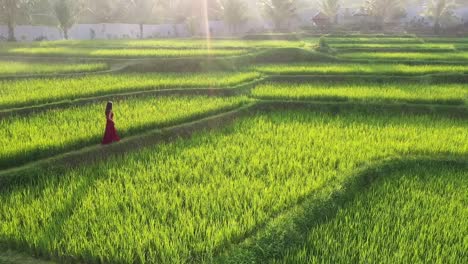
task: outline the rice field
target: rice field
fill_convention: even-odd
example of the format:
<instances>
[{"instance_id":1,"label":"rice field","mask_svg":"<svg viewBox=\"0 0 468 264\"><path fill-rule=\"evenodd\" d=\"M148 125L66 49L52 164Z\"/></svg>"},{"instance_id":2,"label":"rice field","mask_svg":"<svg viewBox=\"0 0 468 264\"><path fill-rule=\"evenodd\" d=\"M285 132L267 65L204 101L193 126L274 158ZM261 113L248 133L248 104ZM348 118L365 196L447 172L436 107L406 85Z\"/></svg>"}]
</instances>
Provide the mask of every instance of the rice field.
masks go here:
<instances>
[{"instance_id":1,"label":"rice field","mask_svg":"<svg viewBox=\"0 0 468 264\"><path fill-rule=\"evenodd\" d=\"M0 76L19 75L27 75L48 74L69 73L84 72L88 72L108 70L109 66L104 63L84 63L82 64L78 63L74 64L58 63L38 63L32 62L10 61L6 61L0 60Z\"/></svg>"},{"instance_id":2,"label":"rice field","mask_svg":"<svg viewBox=\"0 0 468 264\"><path fill-rule=\"evenodd\" d=\"M457 43L455 44L462 43L468 43L468 38L466 37L428 37L424 38L424 41L428 43Z\"/></svg>"},{"instance_id":3,"label":"rice field","mask_svg":"<svg viewBox=\"0 0 468 264\"><path fill-rule=\"evenodd\" d=\"M353 83L348 82L342 83L330 83L324 82L310 83L284 83L278 82L276 83L266 83L255 87L252 91L252 95L258 98L267 99L306 100L354 101L375 102L382 102L386 103L393 102L447 104L468 104L468 86L464 84L449 84L441 85L419 84L410 84L401 82L381 84L369 82Z\"/></svg>"},{"instance_id":4,"label":"rice field","mask_svg":"<svg viewBox=\"0 0 468 264\"><path fill-rule=\"evenodd\" d=\"M405 43L401 43L397 45L388 43L382 44L384 43L338 43L336 44L331 44L331 47L343 51L353 50L364 51L368 50L381 51L399 51L404 50L404 51L427 52L452 52L456 51L459 46L449 43L426 43L422 44L418 43L410 43L412 44Z\"/></svg>"},{"instance_id":5,"label":"rice field","mask_svg":"<svg viewBox=\"0 0 468 264\"><path fill-rule=\"evenodd\" d=\"M361 44L365 43L370 44L391 44L395 45L406 44L420 44L424 43L424 40L419 38L413 37L362 37L356 36L358 37L326 37L326 41L331 44L340 44L344 43L349 44Z\"/></svg>"},{"instance_id":6,"label":"rice field","mask_svg":"<svg viewBox=\"0 0 468 264\"><path fill-rule=\"evenodd\" d=\"M220 88L233 86L259 78L261 74L254 72L237 72L233 73L225 72L215 72L211 73L204 73L184 74L174 73L170 74L154 73L150 73L142 74L138 73L116 74L94 75L70 78L49 78L18 80L0 81L0 109L4 108L41 104L73 99L126 92L163 89L190 88Z\"/></svg>"},{"instance_id":7,"label":"rice field","mask_svg":"<svg viewBox=\"0 0 468 264\"><path fill-rule=\"evenodd\" d=\"M468 233L467 188L468 126L467 118L468 95L465 38L422 38L414 36L366 35L323 36L332 49L328 51L317 49L318 37L293 41L278 40L194 39L60 41L24 43L0 43L0 68L0 102L0 261L13 264L50 260L62 263L403 263L465 263ZM100 145L105 127L105 98L114 98L114 111L117 130L123 141L106 147ZM149 91L184 90L184 95L159 95ZM85 74L89 72L117 68L118 72ZM232 96L235 87L244 87L241 95ZM50 76L61 73L81 73L64 77ZM196 89L204 89L209 96L200 96ZM223 56L210 66L210 58ZM13 75L36 75L17 79ZM23 62L30 55L34 62Z\"/></svg>"},{"instance_id":8,"label":"rice field","mask_svg":"<svg viewBox=\"0 0 468 264\"><path fill-rule=\"evenodd\" d=\"M402 61L406 60L409 61L413 60L434 61L464 61L468 60L468 52L439 52L435 53L419 52L353 52L351 53L344 53L339 55L340 58L349 59L363 59L370 60L368 59L389 60L398 60Z\"/></svg>"},{"instance_id":9,"label":"rice field","mask_svg":"<svg viewBox=\"0 0 468 264\"><path fill-rule=\"evenodd\" d=\"M468 214L466 203L468 180L468 174L467 167L442 166L438 165L424 164L424 166L414 165L404 170L398 170L384 175L368 189L360 193L344 207L339 210L334 218L312 228L303 244L286 252L285 257L272 261L272 263L316 263L320 262L335 263L464 263L466 259L466 238L468 234L466 227L466 218Z\"/></svg>"},{"instance_id":10,"label":"rice field","mask_svg":"<svg viewBox=\"0 0 468 264\"><path fill-rule=\"evenodd\" d=\"M253 70L256 70L265 74L276 75L306 75L310 74L323 75L405 75L412 76L443 73L445 74L456 73L468 73L468 66L462 65L433 65L429 64L425 65L413 65L386 63L371 63L367 64L351 63L290 63L286 64L263 64L252 67Z\"/></svg>"},{"instance_id":11,"label":"rice field","mask_svg":"<svg viewBox=\"0 0 468 264\"><path fill-rule=\"evenodd\" d=\"M56 173L38 171L35 177L36 184L9 188L0 194L0 242L12 246L17 245L23 249L41 255L87 262L166 263L206 262L213 259L215 252L245 236L253 229L314 191L324 187L330 179L346 180L345 175L364 163L371 163L380 159L417 153L435 155L439 153L464 154L468 153L468 125L465 121L432 115L378 114L350 111L335 113L284 110L267 113L257 113L217 132L199 134L189 139L147 148L141 151L93 165ZM423 248L426 253L436 249L429 246ZM461 217L452 221L463 221Z\"/></svg>"},{"instance_id":12,"label":"rice field","mask_svg":"<svg viewBox=\"0 0 468 264\"><path fill-rule=\"evenodd\" d=\"M86 146L100 143L105 126L104 101L94 104L74 107L63 110L53 110L27 116L16 116L0 119L0 169L16 166L36 160ZM146 130L172 125L204 116L229 110L240 106L250 101L245 97L210 98L206 97L166 97L162 98L152 98L120 100L115 102L116 106L115 112L119 134L124 138Z\"/></svg>"},{"instance_id":13,"label":"rice field","mask_svg":"<svg viewBox=\"0 0 468 264\"><path fill-rule=\"evenodd\" d=\"M30 48L15 48L0 50L0 54L6 55L25 56L61 56L84 57L109 58L169 58L192 57L215 56L235 56L245 54L249 51L242 49L173 49L169 48L163 49L139 49L125 48L121 49L89 48L61 47L34 47Z\"/></svg>"},{"instance_id":14,"label":"rice field","mask_svg":"<svg viewBox=\"0 0 468 264\"><path fill-rule=\"evenodd\" d=\"M210 48L217 49L245 49L268 48L302 47L312 44L317 41L312 38L304 40L293 41L281 40L235 40L237 39L228 40L216 39L208 41L205 39L180 39L176 40L170 39L127 40L96 40L88 41L84 40L80 41L76 40L60 41L49 41L45 42L20 44L20 47L37 48L58 48L62 47L75 48L93 48L144 49L162 48L163 49L206 49ZM13 48L18 46L18 44L12 45L6 44L0 45L0 47L7 48Z\"/></svg>"}]
</instances>

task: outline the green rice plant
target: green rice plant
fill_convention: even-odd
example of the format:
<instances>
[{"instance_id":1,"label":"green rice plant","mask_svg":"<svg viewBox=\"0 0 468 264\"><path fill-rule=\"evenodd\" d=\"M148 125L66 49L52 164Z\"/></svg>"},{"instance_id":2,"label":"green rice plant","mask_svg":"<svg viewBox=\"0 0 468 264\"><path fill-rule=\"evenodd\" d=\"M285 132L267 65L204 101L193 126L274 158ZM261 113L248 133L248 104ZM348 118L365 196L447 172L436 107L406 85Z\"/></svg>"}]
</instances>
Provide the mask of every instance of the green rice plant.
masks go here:
<instances>
[{"instance_id":1,"label":"green rice plant","mask_svg":"<svg viewBox=\"0 0 468 264\"><path fill-rule=\"evenodd\" d=\"M284 252L284 257L276 260L271 263L460 263L464 263L466 259L468 228L468 208L465 203L468 195L468 171L447 166L424 164L424 166L413 166L396 171L388 172L375 182L372 186L357 193L354 199L338 210L337 214L312 228L303 244Z\"/></svg>"},{"instance_id":2,"label":"green rice plant","mask_svg":"<svg viewBox=\"0 0 468 264\"><path fill-rule=\"evenodd\" d=\"M337 43L330 46L337 48L403 48L401 49L408 48L413 48L418 49L416 48L427 49L454 49L455 44L451 43L400 43L394 44L396 43Z\"/></svg>"},{"instance_id":3,"label":"green rice plant","mask_svg":"<svg viewBox=\"0 0 468 264\"><path fill-rule=\"evenodd\" d=\"M327 37L326 39L329 44L336 44L340 43L353 44L365 44L363 43L372 44L409 44L411 43L416 44L425 43L422 39L410 37L406 38L396 37L387 37L383 38L377 37Z\"/></svg>"},{"instance_id":4,"label":"green rice plant","mask_svg":"<svg viewBox=\"0 0 468 264\"><path fill-rule=\"evenodd\" d=\"M60 172L38 170L33 177L34 183L9 187L0 194L0 242L4 246L58 259L86 262L138 263L181 263L210 262L217 253L241 240L282 212L295 205L312 193L326 186L329 180L345 181L352 171L365 164L371 164L382 159L416 154L429 155L466 155L468 151L468 124L465 120L425 114L413 115L367 111L310 112L306 110L286 110L267 113L258 113L212 133L201 132L190 138L155 146L95 164ZM450 232L429 238L438 243L461 236ZM433 252L431 245L419 248L420 252ZM467 229L463 221L458 231ZM457 219L459 215L446 214L447 219L452 216Z\"/></svg>"},{"instance_id":5,"label":"green rice plant","mask_svg":"<svg viewBox=\"0 0 468 264\"><path fill-rule=\"evenodd\" d=\"M82 64L51 63L22 62L16 61L0 61L0 76L5 75L16 75L39 74L49 74L64 73L87 72L100 71L109 69L108 65L104 63Z\"/></svg>"},{"instance_id":6,"label":"green rice plant","mask_svg":"<svg viewBox=\"0 0 468 264\"><path fill-rule=\"evenodd\" d=\"M283 40L233 40L213 39L209 41L205 39L159 39L137 40L71 40L49 41L26 43L0 43L0 49L27 48L81 48L114 49L195 49L246 49L269 48L305 47L317 41L309 38L309 39L293 41Z\"/></svg>"},{"instance_id":7,"label":"green rice plant","mask_svg":"<svg viewBox=\"0 0 468 264\"><path fill-rule=\"evenodd\" d=\"M13 48L0 50L1 54L8 55L37 56L84 57L111 58L167 58L190 57L219 56L234 56L248 53L247 50L243 49L139 49L123 48L119 49L105 48L86 48L64 47L28 47L26 48Z\"/></svg>"},{"instance_id":8,"label":"green rice plant","mask_svg":"<svg viewBox=\"0 0 468 264\"><path fill-rule=\"evenodd\" d=\"M456 49L462 51L468 51L468 43L462 43L458 44L455 44Z\"/></svg>"},{"instance_id":9,"label":"green rice plant","mask_svg":"<svg viewBox=\"0 0 468 264\"><path fill-rule=\"evenodd\" d=\"M466 37L427 37L423 39L425 40L424 41L428 43L468 43L468 38Z\"/></svg>"},{"instance_id":10,"label":"green rice plant","mask_svg":"<svg viewBox=\"0 0 468 264\"><path fill-rule=\"evenodd\" d=\"M252 90L252 95L258 98L267 99L309 100L323 100L340 101L347 100L373 102L399 102L422 103L457 104L468 104L468 86L464 84L451 84L439 85L396 83L379 84L370 82L340 83L314 82L316 83L292 83L280 82L278 83L270 83L260 84Z\"/></svg>"},{"instance_id":11,"label":"green rice plant","mask_svg":"<svg viewBox=\"0 0 468 264\"><path fill-rule=\"evenodd\" d=\"M328 37L350 38L417 38L417 35L413 34L406 34L408 33L402 34L394 34L374 33L367 33L363 34L359 33L345 33L341 32L343 33L332 33L325 35Z\"/></svg>"},{"instance_id":12,"label":"green rice plant","mask_svg":"<svg viewBox=\"0 0 468 264\"><path fill-rule=\"evenodd\" d=\"M304 75L311 74L344 75L420 75L442 73L468 73L468 66L462 65L416 65L394 64L369 64L347 63L300 63L296 64L262 64L251 67L252 69L266 74L285 75Z\"/></svg>"},{"instance_id":13,"label":"green rice plant","mask_svg":"<svg viewBox=\"0 0 468 264\"><path fill-rule=\"evenodd\" d=\"M413 60L434 61L466 61L468 58L468 52L453 52L447 53L443 52L433 53L409 52L351 52L349 53L343 53L339 55L340 58L349 59L378 59L391 61L392 60L409 61Z\"/></svg>"},{"instance_id":14,"label":"green rice plant","mask_svg":"<svg viewBox=\"0 0 468 264\"><path fill-rule=\"evenodd\" d=\"M21 164L85 146L99 143L103 134L105 125L104 102L103 103L73 107L63 110L52 110L27 116L15 116L0 120L0 168L12 167ZM210 97L164 97L162 98L150 98L115 101L115 110L117 127L121 136L126 137L145 130L171 125L199 117L232 109L248 102L248 98L240 97L214 98Z\"/></svg>"},{"instance_id":15,"label":"green rice plant","mask_svg":"<svg viewBox=\"0 0 468 264\"><path fill-rule=\"evenodd\" d=\"M410 43L412 44L404 43L348 43L337 43L330 46L341 51L349 51L353 50L360 51L365 51L369 50L376 51L387 51L418 52L451 52L456 51L456 45L448 43Z\"/></svg>"},{"instance_id":16,"label":"green rice plant","mask_svg":"<svg viewBox=\"0 0 468 264\"><path fill-rule=\"evenodd\" d=\"M191 74L180 74L172 73L168 74L156 73L141 74L133 73L113 75L109 74L103 75L95 75L70 78L47 78L18 80L0 81L0 109L19 106L35 105L73 99L126 92L149 90L183 88L221 88L233 86L256 79L260 77L260 73L252 72L240 72L236 73L214 72L215 73Z\"/></svg>"},{"instance_id":17,"label":"green rice plant","mask_svg":"<svg viewBox=\"0 0 468 264\"><path fill-rule=\"evenodd\" d=\"M260 48L294 47L303 47L307 44L303 41L270 40L216 40L216 39L208 41L204 39L153 39L149 40L103 40L81 41L55 41L41 42L39 46L42 47L67 47L90 48L148 48L189 49L205 49L209 48L220 49L245 48L245 49Z\"/></svg>"}]
</instances>

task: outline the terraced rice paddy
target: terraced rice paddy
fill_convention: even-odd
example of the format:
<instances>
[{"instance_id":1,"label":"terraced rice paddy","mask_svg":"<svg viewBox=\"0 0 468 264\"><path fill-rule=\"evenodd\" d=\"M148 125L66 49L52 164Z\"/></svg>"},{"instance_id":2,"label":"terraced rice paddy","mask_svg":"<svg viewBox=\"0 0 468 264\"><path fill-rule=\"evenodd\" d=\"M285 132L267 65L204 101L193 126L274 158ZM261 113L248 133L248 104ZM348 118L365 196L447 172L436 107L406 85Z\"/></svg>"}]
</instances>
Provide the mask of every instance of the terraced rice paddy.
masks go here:
<instances>
[{"instance_id":1,"label":"terraced rice paddy","mask_svg":"<svg viewBox=\"0 0 468 264\"><path fill-rule=\"evenodd\" d=\"M392 44L396 45L405 44L419 44L424 43L424 40L414 37L409 36L407 37L361 37L327 37L326 39L328 43L335 44L341 43L354 44Z\"/></svg>"},{"instance_id":2,"label":"terraced rice paddy","mask_svg":"<svg viewBox=\"0 0 468 264\"><path fill-rule=\"evenodd\" d=\"M376 64L372 63L367 64L349 63L302 63L298 64L292 63L290 64L264 64L253 67L253 69L266 74L277 75L323 75L325 74L334 75L406 75L411 76L441 73L447 74L454 73L468 73L468 66L462 65L417 65L395 64L384 64L380 63Z\"/></svg>"},{"instance_id":3,"label":"terraced rice paddy","mask_svg":"<svg viewBox=\"0 0 468 264\"><path fill-rule=\"evenodd\" d=\"M3 78L0 84L0 261L15 264L47 259L69 263L434 263L465 263L467 229L468 107L468 73L463 50L466 38L422 38L411 36L324 36L332 50L328 53L317 48L318 38L293 41L263 40L159 40L66 41L0 44L0 53L9 56L52 56L54 63L21 63L4 60L0 75L39 74L40 78ZM105 126L104 106L113 97L116 128L123 141L107 146L100 146ZM101 66L113 69L125 64L132 65L117 72L84 74ZM79 76L53 77L49 75L68 71L83 73ZM160 90L180 90L183 95L168 91L163 94Z\"/></svg>"},{"instance_id":4,"label":"terraced rice paddy","mask_svg":"<svg viewBox=\"0 0 468 264\"><path fill-rule=\"evenodd\" d=\"M57 47L38 47L36 48L18 48L8 49L0 52L5 55L39 56L63 56L86 57L109 58L171 58L190 57L213 56L234 56L247 53L247 51L242 49L164 49L133 49L129 48L125 49L95 49L79 48Z\"/></svg>"},{"instance_id":5,"label":"terraced rice paddy","mask_svg":"<svg viewBox=\"0 0 468 264\"><path fill-rule=\"evenodd\" d=\"M260 77L260 73L250 72L238 72L236 73L217 73L195 74L180 74L176 73L168 74L151 73L145 74L117 74L95 75L72 78L62 78L32 79L8 81L0 82L0 108L48 103L64 100L70 100L82 97L90 97L108 94L147 90L187 88L218 88L234 86L244 82L251 81Z\"/></svg>"},{"instance_id":6,"label":"terraced rice paddy","mask_svg":"<svg viewBox=\"0 0 468 264\"><path fill-rule=\"evenodd\" d=\"M89 72L106 70L109 68L107 64L103 63L81 64L52 63L37 63L31 62L9 61L0 61L0 76L17 75L40 74L72 73L83 72Z\"/></svg>"},{"instance_id":7,"label":"terraced rice paddy","mask_svg":"<svg viewBox=\"0 0 468 264\"><path fill-rule=\"evenodd\" d=\"M365 82L357 83L344 82L338 83L329 83L323 82L313 83L312 82L299 84L289 83L266 83L258 86L252 91L252 95L259 98L268 99L318 100L337 101L354 101L377 102L393 102L447 104L468 104L468 86L464 84L430 85L426 84L410 84L399 82L382 84Z\"/></svg>"},{"instance_id":8,"label":"terraced rice paddy","mask_svg":"<svg viewBox=\"0 0 468 264\"><path fill-rule=\"evenodd\" d=\"M37 184L10 188L0 195L0 240L12 246L17 245L42 255L71 256L76 260L114 262L156 262L173 263L211 260L214 254L232 241L245 236L253 229L314 191L324 187L332 179L345 180L345 175L364 163L371 163L382 158L408 155L412 153L435 155L439 153L462 154L468 152L468 125L465 121L429 115L413 116L402 114L377 114L348 111L337 114L305 111L283 111L257 115L243 120L218 132L198 134L192 138L154 147L94 165L59 173L40 172L34 177Z\"/></svg>"},{"instance_id":9,"label":"terraced rice paddy","mask_svg":"<svg viewBox=\"0 0 468 264\"><path fill-rule=\"evenodd\" d=\"M460 38L452 37L428 37L423 39L425 40L423 41L430 43L468 43L468 38L458 37Z\"/></svg>"},{"instance_id":10,"label":"terraced rice paddy","mask_svg":"<svg viewBox=\"0 0 468 264\"><path fill-rule=\"evenodd\" d=\"M208 42L204 39L170 40L172 39L152 39L150 40L104 40L82 41L52 41L36 43L27 43L20 45L21 47L50 48L67 47L90 48L119 48L142 49L151 49L155 48L170 49L205 49L209 48L218 49L225 49L240 48L244 49L267 48L303 47L316 43L316 39L310 39L294 41L278 40L213 40ZM18 46L17 44L13 45L4 44L0 46L4 48L13 48Z\"/></svg>"},{"instance_id":11,"label":"terraced rice paddy","mask_svg":"<svg viewBox=\"0 0 468 264\"><path fill-rule=\"evenodd\" d=\"M105 117L102 101L98 104L86 105L78 107L74 107L64 110L54 110L23 117L15 116L0 120L0 168L10 167L28 162L66 151L94 144L99 144L104 130L103 121ZM248 102L248 98L242 97L212 98L204 97L185 98L166 97L158 99L150 98L121 100L114 102L119 105L115 112L120 134L125 137L147 130L171 125L236 108Z\"/></svg>"},{"instance_id":12,"label":"terraced rice paddy","mask_svg":"<svg viewBox=\"0 0 468 264\"><path fill-rule=\"evenodd\" d=\"M331 221L317 224L309 233L306 240L302 246L289 250L284 258L275 261L272 263L314 263L318 262L341 263L353 262L382 263L463 263L466 259L463 253L466 248L466 225L461 225L457 219L465 218L468 213L466 205L466 200L468 181L468 166L435 165L427 162L423 165L414 165L404 170L399 170L385 174L366 191L358 194L344 208L340 209ZM427 248L434 249L426 252Z\"/></svg>"},{"instance_id":13,"label":"terraced rice paddy","mask_svg":"<svg viewBox=\"0 0 468 264\"><path fill-rule=\"evenodd\" d=\"M381 59L390 60L405 60L409 61L413 60L432 61L464 61L468 60L468 52L439 52L435 53L419 52L354 52L352 53L347 53L339 54L340 58L349 59L376 59L383 60Z\"/></svg>"},{"instance_id":14,"label":"terraced rice paddy","mask_svg":"<svg viewBox=\"0 0 468 264\"><path fill-rule=\"evenodd\" d=\"M331 47L343 51L355 50L362 51L370 50L381 51L396 51L403 50L408 51L423 52L421 51L430 52L452 52L457 50L457 46L453 44L445 43L423 43L425 44L413 43L410 44L406 43L401 43L397 45L388 43L384 44L380 43L366 43L362 44L358 43L341 43L337 44L331 44Z\"/></svg>"}]
</instances>

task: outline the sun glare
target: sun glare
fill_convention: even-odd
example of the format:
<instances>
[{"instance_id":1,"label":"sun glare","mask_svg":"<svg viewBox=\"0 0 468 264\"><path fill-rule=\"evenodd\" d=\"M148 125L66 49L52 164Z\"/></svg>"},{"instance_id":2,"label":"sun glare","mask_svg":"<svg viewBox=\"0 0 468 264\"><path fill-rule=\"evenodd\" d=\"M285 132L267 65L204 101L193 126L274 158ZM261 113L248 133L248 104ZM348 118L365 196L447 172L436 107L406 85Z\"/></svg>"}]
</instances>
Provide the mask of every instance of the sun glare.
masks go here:
<instances>
[{"instance_id":1,"label":"sun glare","mask_svg":"<svg viewBox=\"0 0 468 264\"><path fill-rule=\"evenodd\" d=\"M203 21L203 25L205 30L206 36L206 44L208 49L211 49L211 33L209 19L208 11L208 7L207 0L203 0L202 3Z\"/></svg>"}]
</instances>

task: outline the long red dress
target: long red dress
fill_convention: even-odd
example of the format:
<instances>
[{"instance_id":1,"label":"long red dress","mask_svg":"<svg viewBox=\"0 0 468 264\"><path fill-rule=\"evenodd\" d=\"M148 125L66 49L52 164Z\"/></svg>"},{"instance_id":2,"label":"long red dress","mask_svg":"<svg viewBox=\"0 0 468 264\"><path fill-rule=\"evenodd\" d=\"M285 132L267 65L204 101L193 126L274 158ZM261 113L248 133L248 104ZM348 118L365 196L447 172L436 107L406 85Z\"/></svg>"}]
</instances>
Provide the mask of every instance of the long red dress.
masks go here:
<instances>
[{"instance_id":1,"label":"long red dress","mask_svg":"<svg viewBox=\"0 0 468 264\"><path fill-rule=\"evenodd\" d=\"M110 112L106 117L107 120L106 125L105 133L102 142L102 144L109 144L111 143L120 141L120 139L118 135L116 130L114 121L113 120L114 116L113 112Z\"/></svg>"}]
</instances>

